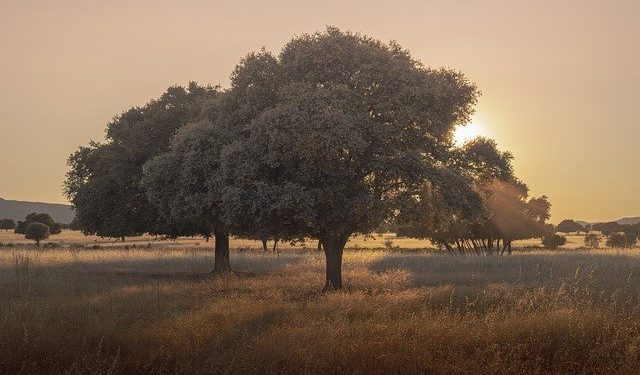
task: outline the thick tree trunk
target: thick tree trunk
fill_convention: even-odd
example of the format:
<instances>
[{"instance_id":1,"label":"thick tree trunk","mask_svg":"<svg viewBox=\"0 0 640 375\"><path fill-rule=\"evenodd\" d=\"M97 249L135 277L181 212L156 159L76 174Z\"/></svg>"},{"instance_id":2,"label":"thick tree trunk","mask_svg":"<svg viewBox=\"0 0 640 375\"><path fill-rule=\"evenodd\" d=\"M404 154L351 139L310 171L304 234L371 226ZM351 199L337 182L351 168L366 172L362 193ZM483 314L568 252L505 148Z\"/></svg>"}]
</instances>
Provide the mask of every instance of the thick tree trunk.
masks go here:
<instances>
[{"instance_id":1,"label":"thick tree trunk","mask_svg":"<svg viewBox=\"0 0 640 375\"><path fill-rule=\"evenodd\" d=\"M322 240L322 246L323 244L326 260L326 281L323 291L330 291L342 289L342 258L344 247L346 244L348 236L344 239L340 238L326 238Z\"/></svg>"},{"instance_id":2,"label":"thick tree trunk","mask_svg":"<svg viewBox=\"0 0 640 375\"><path fill-rule=\"evenodd\" d=\"M278 239L274 239L273 250L273 252L276 252L277 248Z\"/></svg>"},{"instance_id":3,"label":"thick tree trunk","mask_svg":"<svg viewBox=\"0 0 640 375\"><path fill-rule=\"evenodd\" d=\"M261 239L262 244L264 252L268 252L268 243L267 239Z\"/></svg>"},{"instance_id":4,"label":"thick tree trunk","mask_svg":"<svg viewBox=\"0 0 640 375\"><path fill-rule=\"evenodd\" d=\"M214 234L215 242L215 249L214 268L213 273L221 273L230 272L231 270L229 255L229 234L224 232L220 232L216 231Z\"/></svg>"}]
</instances>

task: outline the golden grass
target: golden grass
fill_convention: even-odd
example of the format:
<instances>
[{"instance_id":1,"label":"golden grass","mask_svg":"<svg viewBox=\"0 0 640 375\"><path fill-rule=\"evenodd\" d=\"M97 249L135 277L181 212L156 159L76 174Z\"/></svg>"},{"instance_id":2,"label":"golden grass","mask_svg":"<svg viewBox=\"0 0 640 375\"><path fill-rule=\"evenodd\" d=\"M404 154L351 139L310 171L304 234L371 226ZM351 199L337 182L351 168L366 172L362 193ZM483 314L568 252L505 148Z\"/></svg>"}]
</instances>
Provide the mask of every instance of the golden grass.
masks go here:
<instances>
[{"instance_id":1,"label":"golden grass","mask_svg":"<svg viewBox=\"0 0 640 375\"><path fill-rule=\"evenodd\" d=\"M633 374L640 373L640 255L637 249L621 251L608 250L547 252L534 250L501 257L453 256L427 251L377 250L365 249L360 238L359 250L345 252L344 277L347 288L340 293L320 294L324 279L324 255L311 249L288 249L277 254L234 248L231 259L237 274L211 278L211 245L196 239L152 242L148 249L144 238L126 250L106 242L99 249L65 248L42 250L26 244L0 248L0 373L60 373L83 374L106 373L346 373L361 374L382 373L503 374L610 373ZM77 235L66 233L52 240L67 245L83 241ZM0 242L19 242L16 236L5 234ZM85 243L93 244L94 238L84 238Z\"/></svg>"}]
</instances>

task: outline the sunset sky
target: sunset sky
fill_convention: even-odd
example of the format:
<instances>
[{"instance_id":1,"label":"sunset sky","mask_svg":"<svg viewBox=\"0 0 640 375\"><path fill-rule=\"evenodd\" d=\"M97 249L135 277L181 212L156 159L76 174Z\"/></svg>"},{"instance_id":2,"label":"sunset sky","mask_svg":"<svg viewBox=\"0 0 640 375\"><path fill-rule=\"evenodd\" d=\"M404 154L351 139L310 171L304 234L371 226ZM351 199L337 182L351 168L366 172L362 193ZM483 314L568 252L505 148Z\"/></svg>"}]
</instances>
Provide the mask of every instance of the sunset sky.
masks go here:
<instances>
[{"instance_id":1,"label":"sunset sky","mask_svg":"<svg viewBox=\"0 0 640 375\"><path fill-rule=\"evenodd\" d=\"M640 215L639 122L637 112L640 107L640 1L371 1L118 1L0 1L0 198L67 203L61 191L68 157L78 146L103 139L105 126L115 114L159 96L168 86L193 81L227 86L230 71L242 56L263 46L276 53L294 35L322 30L329 24L387 41L396 40L427 66L448 66L464 72L483 91L474 121L479 132L497 140L501 148L514 153L516 170L535 195L548 194L552 203L552 222L570 218L593 221Z\"/></svg>"}]
</instances>

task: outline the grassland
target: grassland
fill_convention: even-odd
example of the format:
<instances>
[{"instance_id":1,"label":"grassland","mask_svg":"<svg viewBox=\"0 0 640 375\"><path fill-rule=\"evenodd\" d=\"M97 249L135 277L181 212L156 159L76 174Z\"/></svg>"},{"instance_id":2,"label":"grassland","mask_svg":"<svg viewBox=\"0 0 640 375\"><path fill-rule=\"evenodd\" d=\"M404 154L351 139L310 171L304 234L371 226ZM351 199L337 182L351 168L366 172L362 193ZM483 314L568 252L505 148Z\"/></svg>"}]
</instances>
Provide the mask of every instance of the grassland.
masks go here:
<instances>
[{"instance_id":1,"label":"grassland","mask_svg":"<svg viewBox=\"0 0 640 375\"><path fill-rule=\"evenodd\" d=\"M613 373L636 374L640 372L640 250L567 250L551 252L533 248L506 256L451 256L428 250L429 243L385 237L352 240L345 255L344 276L347 289L337 293L319 293L324 281L324 258L313 243L281 246L280 253L261 253L259 242L234 241L231 261L237 273L221 277L211 277L212 246L199 239L181 239L175 242L144 237L121 243L67 233L51 238L60 248L41 250L10 233L0 233L0 238L0 308L0 374L9 373L279 373L405 373L572 374ZM570 247L580 247L580 238L570 238ZM385 239L401 248L384 249Z\"/></svg>"}]
</instances>

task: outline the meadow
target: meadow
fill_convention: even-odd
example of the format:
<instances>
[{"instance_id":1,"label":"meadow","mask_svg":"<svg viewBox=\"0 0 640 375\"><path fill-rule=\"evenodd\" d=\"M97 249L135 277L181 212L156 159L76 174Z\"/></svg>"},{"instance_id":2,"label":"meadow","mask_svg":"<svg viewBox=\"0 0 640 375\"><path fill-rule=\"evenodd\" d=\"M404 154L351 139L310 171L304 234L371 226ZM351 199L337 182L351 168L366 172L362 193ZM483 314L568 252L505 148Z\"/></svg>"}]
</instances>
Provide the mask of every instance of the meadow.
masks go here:
<instances>
[{"instance_id":1,"label":"meadow","mask_svg":"<svg viewBox=\"0 0 640 375\"><path fill-rule=\"evenodd\" d=\"M351 240L344 255L345 290L333 293L320 293L324 280L324 254L317 251L313 242L295 245L283 244L278 252L263 252L258 241L233 240L231 259L235 272L225 276L211 276L213 243L196 238L161 240L151 237L132 238L123 243L66 232L45 242L57 243L58 248L36 248L33 243L9 232L0 232L0 373L120 374L125 373L309 373L506 374L603 373L638 374L640 370L640 250L582 250L580 236L571 236L566 249L554 251L540 249L535 241L520 244L511 256L462 256L439 253L426 241L395 238L389 234Z\"/></svg>"}]
</instances>

